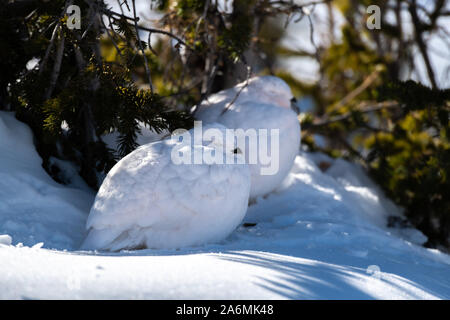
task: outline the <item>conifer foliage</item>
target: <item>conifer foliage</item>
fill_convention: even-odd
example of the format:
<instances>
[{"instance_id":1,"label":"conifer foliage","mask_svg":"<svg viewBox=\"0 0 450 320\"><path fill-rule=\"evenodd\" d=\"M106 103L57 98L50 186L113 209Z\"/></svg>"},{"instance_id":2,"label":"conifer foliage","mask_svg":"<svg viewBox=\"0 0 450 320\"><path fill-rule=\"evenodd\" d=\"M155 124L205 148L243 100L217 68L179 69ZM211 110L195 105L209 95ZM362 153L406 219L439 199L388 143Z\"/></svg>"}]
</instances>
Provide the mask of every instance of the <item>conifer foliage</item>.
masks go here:
<instances>
[{"instance_id":1,"label":"conifer foliage","mask_svg":"<svg viewBox=\"0 0 450 320\"><path fill-rule=\"evenodd\" d=\"M74 2L59 0L51 1L25 0L21 1L6 1L0 8L1 31L0 36L6 50L1 50L2 76L0 86L0 97L3 108L16 111L17 117L30 124L37 138L37 146L48 169L48 160L51 155L73 161L79 165L81 176L93 187L98 187L98 176L107 173L117 160L117 155L124 156L137 146L136 139L140 129L139 122L146 124L156 132L189 126L190 118L187 113L167 106L161 97L151 88L139 88L132 79L131 67L141 63L144 44L138 38L135 26L124 18L108 9L103 1L76 1L81 10L81 29L69 29L67 22L68 17L67 8ZM117 33L126 44L120 52L123 60L107 61L102 54L102 37L106 30L104 19L105 15L117 28ZM118 131L118 150L108 149L102 139L102 135L112 131ZM26 65L30 61L36 61L35 66Z\"/></svg>"}]
</instances>

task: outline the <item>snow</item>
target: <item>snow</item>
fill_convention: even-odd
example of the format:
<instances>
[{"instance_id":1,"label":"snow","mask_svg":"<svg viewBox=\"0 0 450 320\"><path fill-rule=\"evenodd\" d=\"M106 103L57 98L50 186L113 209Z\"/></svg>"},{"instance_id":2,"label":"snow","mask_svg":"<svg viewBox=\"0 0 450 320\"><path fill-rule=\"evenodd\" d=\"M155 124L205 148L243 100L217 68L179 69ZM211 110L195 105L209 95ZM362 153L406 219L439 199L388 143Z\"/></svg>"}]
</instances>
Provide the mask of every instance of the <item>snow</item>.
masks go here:
<instances>
[{"instance_id":1,"label":"snow","mask_svg":"<svg viewBox=\"0 0 450 320\"><path fill-rule=\"evenodd\" d=\"M25 245L31 246L42 241L52 248L63 249L73 249L78 248L84 236L84 227L86 216L94 197L94 192L62 186L50 178L41 165L42 161L34 147L32 132L26 125L17 121L12 113L0 111L0 234L9 234L15 243L21 242Z\"/></svg>"},{"instance_id":2,"label":"snow","mask_svg":"<svg viewBox=\"0 0 450 320\"><path fill-rule=\"evenodd\" d=\"M108 174L98 192L87 222L89 233L83 245L83 249L92 249L118 251L122 249L149 248L176 248L215 242L224 239L242 222L247 209L250 187L250 173L247 165L205 163L198 164L190 163L173 163L172 154L181 152L195 156L215 151L232 160L234 145L224 150L222 145L216 147L216 141L207 145L199 144L193 139L188 142L174 138L143 145L119 161ZM206 128L226 131L224 127L217 124ZM193 128L187 134L193 133Z\"/></svg>"},{"instance_id":3,"label":"snow","mask_svg":"<svg viewBox=\"0 0 450 320\"><path fill-rule=\"evenodd\" d=\"M8 235L0 235L0 245L4 245L8 246L12 244L12 238Z\"/></svg>"},{"instance_id":4,"label":"snow","mask_svg":"<svg viewBox=\"0 0 450 320\"><path fill-rule=\"evenodd\" d=\"M253 198L267 194L272 191L284 180L292 166L300 145L300 126L295 112L291 110L291 101L293 95L289 87L282 79L272 76L261 76L252 78L233 87L219 92L210 96L201 103L195 112L195 117L207 123L216 122L220 123L231 129L242 129L244 134L250 130L266 129L270 133L277 131L279 135L279 149L278 156L271 151L272 160L269 165L265 164L260 156L261 146L266 141L263 137L264 132L258 131L257 142L258 146L257 150L249 148L248 138L239 140L238 147L245 153L246 163L250 163L251 177L251 184L250 197ZM270 150L277 148L275 135L267 139ZM257 162L253 165L249 160L251 153L258 154ZM262 168L272 171L271 174L263 174ZM278 159L277 164L273 163L274 159Z\"/></svg>"},{"instance_id":5,"label":"snow","mask_svg":"<svg viewBox=\"0 0 450 320\"><path fill-rule=\"evenodd\" d=\"M93 197L89 192L54 183L41 167L41 160L34 149L30 130L8 113L0 112L0 299L78 299L82 298L123 299L419 299L450 299L450 256L439 251L424 248L419 245L426 238L414 229L394 229L385 227L388 215L402 216L401 210L388 201L359 167L342 160L334 160L320 154L300 152L287 179L277 191L264 198L257 198L256 203L250 206L245 221L257 223L254 227L240 227L227 238L212 244L175 250L142 250L104 253L78 250Z\"/></svg>"}]
</instances>

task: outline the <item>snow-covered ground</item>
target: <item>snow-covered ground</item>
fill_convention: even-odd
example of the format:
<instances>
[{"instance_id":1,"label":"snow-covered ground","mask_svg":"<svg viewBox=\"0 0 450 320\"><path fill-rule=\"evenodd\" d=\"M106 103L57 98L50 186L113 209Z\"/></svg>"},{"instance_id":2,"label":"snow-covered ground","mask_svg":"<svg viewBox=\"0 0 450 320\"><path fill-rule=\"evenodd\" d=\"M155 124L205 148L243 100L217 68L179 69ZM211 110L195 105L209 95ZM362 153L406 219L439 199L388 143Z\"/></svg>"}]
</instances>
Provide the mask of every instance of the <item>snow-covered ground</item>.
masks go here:
<instances>
[{"instance_id":1,"label":"snow-covered ground","mask_svg":"<svg viewBox=\"0 0 450 320\"><path fill-rule=\"evenodd\" d=\"M450 299L450 257L444 253L420 247L425 238L415 229L391 229L385 227L388 215L401 216L401 211L385 198L359 167L341 160L332 160L322 155L301 152L287 180L277 192L249 207L246 222L258 223L252 227L239 227L232 235L222 242L210 245L179 250L145 250L110 254L78 251L78 247L85 235L84 227L94 195L73 175L71 185L65 186L55 183L41 167L41 160L34 149L31 131L11 114L0 111L0 298L7 299L79 298L240 299Z\"/></svg>"}]
</instances>

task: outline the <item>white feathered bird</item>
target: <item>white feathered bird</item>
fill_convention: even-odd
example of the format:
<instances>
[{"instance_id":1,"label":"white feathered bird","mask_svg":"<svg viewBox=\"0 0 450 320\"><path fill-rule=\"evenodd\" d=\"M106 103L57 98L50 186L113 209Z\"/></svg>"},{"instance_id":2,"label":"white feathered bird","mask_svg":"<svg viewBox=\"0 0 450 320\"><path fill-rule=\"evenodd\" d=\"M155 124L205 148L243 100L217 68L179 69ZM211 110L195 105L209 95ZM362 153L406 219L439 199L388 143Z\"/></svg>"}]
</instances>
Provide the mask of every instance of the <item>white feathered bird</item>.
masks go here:
<instances>
[{"instance_id":1,"label":"white feathered bird","mask_svg":"<svg viewBox=\"0 0 450 320\"><path fill-rule=\"evenodd\" d=\"M251 173L251 184L250 197L253 198L265 195L276 189L287 175L292 167L300 146L300 125L297 117L299 110L289 86L282 79L272 76L261 76L252 78L229 89L221 91L210 96L199 105L195 111L195 117L205 123L220 123L231 129L279 129L279 171L273 175L261 175L262 164L258 156L258 163L250 165ZM245 152L246 162L249 160L248 146L238 145Z\"/></svg>"},{"instance_id":2,"label":"white feathered bird","mask_svg":"<svg viewBox=\"0 0 450 320\"><path fill-rule=\"evenodd\" d=\"M118 162L108 174L99 190L87 221L88 234L81 248L89 251L93 249L115 251L123 249L152 248L158 249L183 247L203 244L224 239L242 222L247 209L250 186L250 173L247 165L231 164L175 164L171 158L172 150L191 153L200 152L224 152L224 157L240 157L235 152L234 146L221 146L217 140L208 144L183 146L177 141L167 139L141 146ZM223 126L214 124L209 126L225 130Z\"/></svg>"}]
</instances>

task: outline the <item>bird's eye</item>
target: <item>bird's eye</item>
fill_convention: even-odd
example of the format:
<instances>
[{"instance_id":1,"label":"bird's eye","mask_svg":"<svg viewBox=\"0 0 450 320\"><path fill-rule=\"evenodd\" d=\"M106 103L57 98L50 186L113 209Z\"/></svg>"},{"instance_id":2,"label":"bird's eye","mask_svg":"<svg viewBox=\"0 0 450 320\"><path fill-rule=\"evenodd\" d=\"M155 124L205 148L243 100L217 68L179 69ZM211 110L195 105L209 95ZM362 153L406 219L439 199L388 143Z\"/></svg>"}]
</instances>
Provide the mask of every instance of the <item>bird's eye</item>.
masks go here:
<instances>
[{"instance_id":1,"label":"bird's eye","mask_svg":"<svg viewBox=\"0 0 450 320\"><path fill-rule=\"evenodd\" d=\"M294 96L290 101L291 102L290 105L291 109L295 112L296 112L297 115L300 114L301 111L299 105L297 104L297 100Z\"/></svg>"},{"instance_id":2,"label":"bird's eye","mask_svg":"<svg viewBox=\"0 0 450 320\"><path fill-rule=\"evenodd\" d=\"M242 154L241 150L239 148L235 148L234 150L233 148L233 153L236 154Z\"/></svg>"}]
</instances>

